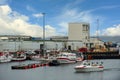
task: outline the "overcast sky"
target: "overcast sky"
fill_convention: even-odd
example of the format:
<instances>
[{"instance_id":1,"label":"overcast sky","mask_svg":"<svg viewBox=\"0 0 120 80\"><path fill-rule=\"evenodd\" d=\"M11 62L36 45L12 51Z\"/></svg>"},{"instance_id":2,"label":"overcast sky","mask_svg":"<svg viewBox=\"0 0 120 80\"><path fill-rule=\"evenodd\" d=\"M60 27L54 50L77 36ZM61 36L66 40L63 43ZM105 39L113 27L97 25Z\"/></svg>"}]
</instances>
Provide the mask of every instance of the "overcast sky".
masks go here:
<instances>
[{"instance_id":1,"label":"overcast sky","mask_svg":"<svg viewBox=\"0 0 120 80\"><path fill-rule=\"evenodd\" d=\"M91 36L96 35L96 31L99 30L99 35L108 35L113 36L120 35L120 0L0 0L0 35L26 35L36 37L42 37L43 21L43 15L40 13L45 13L45 21L46 37L55 36L64 36L68 35L68 23L73 22L85 22L90 23L90 34ZM97 19L99 19L99 21L97 24Z\"/></svg>"}]
</instances>

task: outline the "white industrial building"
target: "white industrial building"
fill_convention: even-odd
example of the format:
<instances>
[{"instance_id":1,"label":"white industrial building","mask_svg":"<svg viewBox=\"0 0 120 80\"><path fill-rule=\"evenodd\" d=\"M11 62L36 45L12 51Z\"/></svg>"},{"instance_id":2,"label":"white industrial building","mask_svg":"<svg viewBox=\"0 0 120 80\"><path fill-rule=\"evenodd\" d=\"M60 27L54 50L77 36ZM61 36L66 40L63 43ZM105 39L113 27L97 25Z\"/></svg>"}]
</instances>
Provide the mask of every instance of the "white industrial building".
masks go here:
<instances>
[{"instance_id":1,"label":"white industrial building","mask_svg":"<svg viewBox=\"0 0 120 80\"><path fill-rule=\"evenodd\" d=\"M98 43L98 39L96 38L90 38L90 24L88 23L78 23L74 22L76 23L69 23L68 36L55 36L50 38L50 40L45 40L45 49L62 49L77 50L82 47L85 46L90 47L90 46ZM11 51L15 51L20 49L23 50L27 50L31 49L35 50L36 49L41 49L39 48L43 47L43 40L39 38L35 39L30 36L13 35L12 35L4 35L0 36L0 51L4 50L5 49L9 49ZM100 40L99 43L101 44Z\"/></svg>"},{"instance_id":2,"label":"white industrial building","mask_svg":"<svg viewBox=\"0 0 120 80\"><path fill-rule=\"evenodd\" d=\"M16 41L18 42L12 41L0 41L0 51L7 50L11 51L24 50L28 50L33 49L31 50L41 49L43 44L43 42L41 41ZM45 41L45 47L46 51L47 49L51 50L55 50L66 49L75 50L81 47L82 45L82 43L81 42L67 41L68 42L60 41Z\"/></svg>"},{"instance_id":3,"label":"white industrial building","mask_svg":"<svg viewBox=\"0 0 120 80\"><path fill-rule=\"evenodd\" d=\"M90 39L90 27L89 23L69 23L68 36L68 40L78 40L84 42L88 42Z\"/></svg>"}]
</instances>

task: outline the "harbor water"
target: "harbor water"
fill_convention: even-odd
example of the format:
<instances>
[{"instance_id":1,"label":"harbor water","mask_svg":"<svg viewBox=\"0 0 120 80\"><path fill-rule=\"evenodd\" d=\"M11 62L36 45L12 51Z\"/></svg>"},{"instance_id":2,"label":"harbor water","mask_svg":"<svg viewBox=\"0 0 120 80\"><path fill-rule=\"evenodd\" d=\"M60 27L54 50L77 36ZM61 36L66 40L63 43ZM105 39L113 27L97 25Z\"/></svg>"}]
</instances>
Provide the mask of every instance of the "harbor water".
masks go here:
<instances>
[{"instance_id":1,"label":"harbor water","mask_svg":"<svg viewBox=\"0 0 120 80\"><path fill-rule=\"evenodd\" d=\"M90 72L80 73L76 73L74 69L75 66L80 64L81 63L70 64L66 64L58 66L52 66L54 67L47 66L35 68L22 70L13 70L12 71L11 66L15 65L22 64L34 63L35 61L34 62L32 61L15 62L4 63L0 63L0 80L120 80L120 60L118 59L103 59L105 60L101 59L103 60L92 60L95 62L99 61L98 62L102 61L105 68L104 71L100 72Z\"/></svg>"}]
</instances>

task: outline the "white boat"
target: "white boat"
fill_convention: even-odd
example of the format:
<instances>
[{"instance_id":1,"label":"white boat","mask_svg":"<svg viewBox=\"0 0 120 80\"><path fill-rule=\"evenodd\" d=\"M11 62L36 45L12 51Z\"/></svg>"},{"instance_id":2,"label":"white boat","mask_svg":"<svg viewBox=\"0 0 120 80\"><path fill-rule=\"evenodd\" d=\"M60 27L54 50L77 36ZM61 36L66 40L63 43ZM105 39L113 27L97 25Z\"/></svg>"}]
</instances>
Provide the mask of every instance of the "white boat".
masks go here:
<instances>
[{"instance_id":1,"label":"white boat","mask_svg":"<svg viewBox=\"0 0 120 80\"><path fill-rule=\"evenodd\" d=\"M79 65L74 67L76 68L74 68L76 72L88 72L99 71L103 71L104 69L103 64L102 66L102 61L99 65L98 62L95 64L93 62L91 63L88 61L82 61L84 62Z\"/></svg>"},{"instance_id":2,"label":"white boat","mask_svg":"<svg viewBox=\"0 0 120 80\"><path fill-rule=\"evenodd\" d=\"M61 52L57 55L59 56L56 58L60 63L60 64L67 63L75 63L77 58L76 54L74 53L65 52Z\"/></svg>"},{"instance_id":3,"label":"white boat","mask_svg":"<svg viewBox=\"0 0 120 80\"><path fill-rule=\"evenodd\" d=\"M26 53L24 54L30 55L32 55L36 54L34 50L28 50L24 52Z\"/></svg>"},{"instance_id":4,"label":"white boat","mask_svg":"<svg viewBox=\"0 0 120 80\"><path fill-rule=\"evenodd\" d=\"M44 61L48 62L54 60L56 60L56 58L51 56L47 56L47 57L42 56L39 54L35 55L33 55L29 58L32 60L39 61Z\"/></svg>"},{"instance_id":5,"label":"white boat","mask_svg":"<svg viewBox=\"0 0 120 80\"><path fill-rule=\"evenodd\" d=\"M0 63L5 62L10 62L12 58L12 57L8 51L2 51L4 52L0 52Z\"/></svg>"},{"instance_id":6,"label":"white boat","mask_svg":"<svg viewBox=\"0 0 120 80\"><path fill-rule=\"evenodd\" d=\"M83 53L77 53L79 54L76 59L77 62L80 62L84 60L84 56Z\"/></svg>"},{"instance_id":7,"label":"white boat","mask_svg":"<svg viewBox=\"0 0 120 80\"><path fill-rule=\"evenodd\" d=\"M12 59L12 61L21 61L26 60L26 54L24 52L20 51L19 51L15 53L14 52Z\"/></svg>"},{"instance_id":8,"label":"white boat","mask_svg":"<svg viewBox=\"0 0 120 80\"><path fill-rule=\"evenodd\" d=\"M35 54L37 55L31 55L30 58L31 60L40 61L42 57L40 54Z\"/></svg>"}]
</instances>

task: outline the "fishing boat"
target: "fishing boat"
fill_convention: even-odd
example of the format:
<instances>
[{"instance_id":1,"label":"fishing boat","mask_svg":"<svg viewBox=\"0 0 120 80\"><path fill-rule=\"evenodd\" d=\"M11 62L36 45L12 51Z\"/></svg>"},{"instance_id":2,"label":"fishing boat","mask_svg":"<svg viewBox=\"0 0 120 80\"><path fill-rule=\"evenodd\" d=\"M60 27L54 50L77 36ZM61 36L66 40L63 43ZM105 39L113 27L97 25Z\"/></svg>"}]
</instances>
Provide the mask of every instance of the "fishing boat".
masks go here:
<instances>
[{"instance_id":1,"label":"fishing boat","mask_svg":"<svg viewBox=\"0 0 120 80\"><path fill-rule=\"evenodd\" d=\"M36 54L34 50L28 50L24 52L28 55L35 54Z\"/></svg>"},{"instance_id":2,"label":"fishing boat","mask_svg":"<svg viewBox=\"0 0 120 80\"><path fill-rule=\"evenodd\" d=\"M13 54L12 61L22 61L26 60L26 54L22 51L17 51L17 52Z\"/></svg>"},{"instance_id":3,"label":"fishing boat","mask_svg":"<svg viewBox=\"0 0 120 80\"><path fill-rule=\"evenodd\" d=\"M39 54L35 55L33 55L29 58L32 60L39 61L41 60L41 55Z\"/></svg>"},{"instance_id":4,"label":"fishing boat","mask_svg":"<svg viewBox=\"0 0 120 80\"><path fill-rule=\"evenodd\" d=\"M75 63L77 58L76 54L74 53L65 52L61 52L57 55L59 56L56 58L60 63L60 64L69 63Z\"/></svg>"},{"instance_id":5,"label":"fishing boat","mask_svg":"<svg viewBox=\"0 0 120 80\"><path fill-rule=\"evenodd\" d=\"M26 52L25 50L26 58L27 60L31 60L36 54L37 53L33 50L27 50ZM32 58L32 56L33 56L33 57Z\"/></svg>"},{"instance_id":6,"label":"fishing boat","mask_svg":"<svg viewBox=\"0 0 120 80\"><path fill-rule=\"evenodd\" d=\"M10 51L4 50L6 51L0 52L0 63L5 62L10 62L12 58L12 55L8 52Z\"/></svg>"},{"instance_id":7,"label":"fishing boat","mask_svg":"<svg viewBox=\"0 0 120 80\"><path fill-rule=\"evenodd\" d=\"M31 55L30 58L31 60L40 61L45 61L50 62L48 61L56 60L56 56L52 55L54 56L51 56L48 54L44 56L40 54L33 54L35 55Z\"/></svg>"},{"instance_id":8,"label":"fishing boat","mask_svg":"<svg viewBox=\"0 0 120 80\"><path fill-rule=\"evenodd\" d=\"M104 69L103 64L102 66L103 63L101 61L100 65L97 61L96 63L87 61L83 61L80 65L75 66L74 68L76 72L90 72L99 71L103 71Z\"/></svg>"}]
</instances>

